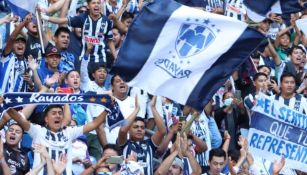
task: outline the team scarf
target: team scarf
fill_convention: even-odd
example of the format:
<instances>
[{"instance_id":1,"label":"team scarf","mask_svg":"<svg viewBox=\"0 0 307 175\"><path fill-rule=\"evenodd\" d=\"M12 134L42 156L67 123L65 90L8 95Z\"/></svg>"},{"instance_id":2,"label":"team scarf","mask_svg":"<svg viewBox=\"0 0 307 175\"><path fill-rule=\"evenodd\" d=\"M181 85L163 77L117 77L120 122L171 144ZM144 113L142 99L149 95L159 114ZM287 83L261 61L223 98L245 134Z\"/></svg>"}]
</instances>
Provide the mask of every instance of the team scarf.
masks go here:
<instances>
[{"instance_id":1,"label":"team scarf","mask_svg":"<svg viewBox=\"0 0 307 175\"><path fill-rule=\"evenodd\" d=\"M109 111L107 118L107 122L110 130L117 126L120 126L124 124L124 118L119 107L119 106L115 100L113 101L109 95L105 94L86 93L84 94L67 94L45 93L19 93L7 93L3 94L4 101L0 108L0 112L2 117L3 112L11 108L20 107L29 104L43 105L60 104L94 104L101 105L105 107L105 109Z\"/></svg>"}]
</instances>

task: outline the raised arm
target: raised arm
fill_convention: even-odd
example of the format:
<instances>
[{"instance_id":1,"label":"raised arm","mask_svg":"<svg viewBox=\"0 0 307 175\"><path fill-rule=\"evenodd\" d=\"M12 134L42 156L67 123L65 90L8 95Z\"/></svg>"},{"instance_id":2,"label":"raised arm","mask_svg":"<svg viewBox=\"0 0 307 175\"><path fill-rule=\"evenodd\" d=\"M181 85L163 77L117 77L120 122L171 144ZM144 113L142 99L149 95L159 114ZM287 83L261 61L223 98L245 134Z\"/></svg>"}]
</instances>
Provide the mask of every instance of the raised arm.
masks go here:
<instances>
[{"instance_id":1,"label":"raised arm","mask_svg":"<svg viewBox=\"0 0 307 175\"><path fill-rule=\"evenodd\" d=\"M4 113L1 119L0 120L0 129L2 129L5 125L11 118L10 117L7 113Z\"/></svg>"},{"instance_id":2,"label":"raised arm","mask_svg":"<svg viewBox=\"0 0 307 175\"><path fill-rule=\"evenodd\" d=\"M85 91L86 92L87 92L89 88L88 85L91 80L90 79L88 73L89 53L90 55L92 48L93 50L93 44L91 43L86 43L87 49L84 56L83 57L81 61L80 74L81 80L80 78L81 84L81 89Z\"/></svg>"},{"instance_id":3,"label":"raised arm","mask_svg":"<svg viewBox=\"0 0 307 175\"><path fill-rule=\"evenodd\" d=\"M24 20L17 25L14 30L11 34L8 40L3 52L5 54L3 55L8 55L11 51L13 47L14 42L19 33L22 31L23 27L27 25L31 20L32 19L32 15L31 13L27 15Z\"/></svg>"},{"instance_id":4,"label":"raised arm","mask_svg":"<svg viewBox=\"0 0 307 175\"><path fill-rule=\"evenodd\" d=\"M196 153L200 153L204 152L208 149L206 144L203 140L191 133L191 135L193 139L194 143L196 146Z\"/></svg>"},{"instance_id":5,"label":"raised arm","mask_svg":"<svg viewBox=\"0 0 307 175\"><path fill-rule=\"evenodd\" d=\"M174 136L178 131L178 123L174 124L173 124L169 130L169 131L162 141L158 147L156 151L156 154L159 156L161 156L167 151L168 147L168 146L170 142Z\"/></svg>"},{"instance_id":6,"label":"raised arm","mask_svg":"<svg viewBox=\"0 0 307 175\"><path fill-rule=\"evenodd\" d=\"M9 23L13 21L13 19L14 21L16 17L12 17L10 14L5 16L1 18L0 19L0 25L5 23Z\"/></svg>"},{"instance_id":7,"label":"raised arm","mask_svg":"<svg viewBox=\"0 0 307 175\"><path fill-rule=\"evenodd\" d=\"M37 105L35 104L30 104L26 105L23 109L22 112L26 119L28 119L30 117ZM51 77L50 78L48 77L46 78L45 83L48 86L50 86L56 82L58 78L58 76L56 73ZM41 88L39 92L43 93L48 91L49 89L49 88L43 85L42 87L41 85Z\"/></svg>"},{"instance_id":8,"label":"raised arm","mask_svg":"<svg viewBox=\"0 0 307 175\"><path fill-rule=\"evenodd\" d=\"M178 134L176 138L176 140L174 144L173 145L172 151L170 155L164 159L162 163L161 163L159 167L156 171L154 175L163 175L167 174L167 173L169 169L172 165L173 162L179 153L180 151L180 134Z\"/></svg>"},{"instance_id":9,"label":"raised arm","mask_svg":"<svg viewBox=\"0 0 307 175\"><path fill-rule=\"evenodd\" d=\"M275 160L273 164L273 175L279 175L279 173L284 166L285 164L285 159L286 158L282 157L281 158L279 161Z\"/></svg>"},{"instance_id":10,"label":"raised arm","mask_svg":"<svg viewBox=\"0 0 307 175\"><path fill-rule=\"evenodd\" d=\"M156 146L160 145L160 143L161 143L164 136L166 132L166 129L163 122L161 117L156 109L156 96L154 96L151 101L151 109L154 117L155 125L157 126L157 130L153 136L151 137L152 141Z\"/></svg>"},{"instance_id":11,"label":"raised arm","mask_svg":"<svg viewBox=\"0 0 307 175\"><path fill-rule=\"evenodd\" d=\"M99 116L95 118L92 122L88 123L83 126L83 133L87 133L95 129L100 125L101 125L104 120L105 122L105 119L108 113L105 109L103 112L101 112Z\"/></svg>"},{"instance_id":12,"label":"raised arm","mask_svg":"<svg viewBox=\"0 0 307 175\"><path fill-rule=\"evenodd\" d=\"M117 143L120 145L122 145L126 143L127 139L128 132L134 121L140 109L140 105L139 107L137 96L135 96L135 108L134 110L129 116L126 120L127 120L127 124L126 125L121 127L119 131L118 136Z\"/></svg>"},{"instance_id":13,"label":"raised arm","mask_svg":"<svg viewBox=\"0 0 307 175\"><path fill-rule=\"evenodd\" d=\"M275 49L270 40L268 40L268 44L269 50L272 56L273 60L276 66L277 65L278 66L282 63L280 58Z\"/></svg>"},{"instance_id":14,"label":"raised arm","mask_svg":"<svg viewBox=\"0 0 307 175\"><path fill-rule=\"evenodd\" d=\"M231 138L231 137L227 130L224 132L224 145L223 143L222 148L225 152L226 154L226 158L228 162L228 150Z\"/></svg>"},{"instance_id":15,"label":"raised arm","mask_svg":"<svg viewBox=\"0 0 307 175\"><path fill-rule=\"evenodd\" d=\"M30 128L31 123L19 113L14 109L13 108L9 108L11 109L7 110L8 115L13 119L21 126L24 131L28 131Z\"/></svg>"},{"instance_id":16,"label":"raised arm","mask_svg":"<svg viewBox=\"0 0 307 175\"><path fill-rule=\"evenodd\" d=\"M104 146L108 143L107 141L106 134L104 128L105 126L103 122L102 124L97 127L96 130L97 135L99 142L102 146Z\"/></svg>"},{"instance_id":17,"label":"raised arm","mask_svg":"<svg viewBox=\"0 0 307 175\"><path fill-rule=\"evenodd\" d=\"M42 19L49 22L61 25L62 24L68 24L68 19L69 18L65 17L60 18L62 17L57 17L42 15Z\"/></svg>"},{"instance_id":18,"label":"raised arm","mask_svg":"<svg viewBox=\"0 0 307 175\"><path fill-rule=\"evenodd\" d=\"M49 154L44 146L39 144L33 144L33 148L34 152L39 153L40 153L40 155L41 163L31 171L31 175L37 175L46 164L47 168L48 175L55 175L55 172L53 167L52 160L49 155Z\"/></svg>"},{"instance_id":19,"label":"raised arm","mask_svg":"<svg viewBox=\"0 0 307 175\"><path fill-rule=\"evenodd\" d=\"M69 104L65 104L64 107L64 116L62 124L62 127L68 126L70 124L72 117L71 116L71 112Z\"/></svg>"},{"instance_id":20,"label":"raised arm","mask_svg":"<svg viewBox=\"0 0 307 175\"><path fill-rule=\"evenodd\" d=\"M193 155L192 154L190 150L189 151L188 140L186 134L187 133L183 133L183 138L181 138L181 152L184 157L187 157L191 166L192 171L191 175L200 175L201 173L201 168L200 166Z\"/></svg>"},{"instance_id":21,"label":"raised arm","mask_svg":"<svg viewBox=\"0 0 307 175\"><path fill-rule=\"evenodd\" d=\"M67 16L68 11L70 4L71 0L65 0L65 2L62 7L61 9L60 16L61 17L63 18Z\"/></svg>"},{"instance_id":22,"label":"raised arm","mask_svg":"<svg viewBox=\"0 0 307 175\"><path fill-rule=\"evenodd\" d=\"M275 48L278 48L280 46L280 42L279 42L281 35L282 35L290 31L293 27L292 25L288 27L284 29L283 29L277 33L276 38L274 44Z\"/></svg>"},{"instance_id":23,"label":"raised arm","mask_svg":"<svg viewBox=\"0 0 307 175\"><path fill-rule=\"evenodd\" d=\"M0 156L1 166L3 174L4 175L11 175L10 169L6 162L4 154L3 143L2 139L0 137Z\"/></svg>"}]
</instances>

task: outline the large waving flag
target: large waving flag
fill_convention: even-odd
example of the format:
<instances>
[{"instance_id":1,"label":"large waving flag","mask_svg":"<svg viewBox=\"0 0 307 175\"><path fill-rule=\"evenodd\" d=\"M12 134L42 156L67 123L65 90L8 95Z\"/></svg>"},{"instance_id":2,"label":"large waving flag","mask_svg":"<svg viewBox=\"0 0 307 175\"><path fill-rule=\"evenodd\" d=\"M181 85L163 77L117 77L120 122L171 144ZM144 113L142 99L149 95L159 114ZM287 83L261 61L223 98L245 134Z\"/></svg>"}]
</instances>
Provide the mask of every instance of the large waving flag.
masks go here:
<instances>
[{"instance_id":1,"label":"large waving flag","mask_svg":"<svg viewBox=\"0 0 307 175\"><path fill-rule=\"evenodd\" d=\"M300 19L296 21L296 24L299 29L303 32L306 37L307 35L307 18L303 18L305 19Z\"/></svg>"},{"instance_id":2,"label":"large waving flag","mask_svg":"<svg viewBox=\"0 0 307 175\"><path fill-rule=\"evenodd\" d=\"M259 22L263 21L270 12L272 12L280 14L287 14L294 13L298 12L302 10L302 7L299 5L298 0L244 0L243 2L246 7L247 14L249 18L255 22Z\"/></svg>"},{"instance_id":3,"label":"large waving flag","mask_svg":"<svg viewBox=\"0 0 307 175\"><path fill-rule=\"evenodd\" d=\"M37 3L38 0L7 0L7 2L10 8L14 14L21 17L21 18L25 18L25 17L28 13L32 13L34 14Z\"/></svg>"},{"instance_id":4,"label":"large waving flag","mask_svg":"<svg viewBox=\"0 0 307 175\"><path fill-rule=\"evenodd\" d=\"M230 76L233 71L248 58L250 54L258 45L264 37L264 36L255 30L247 27L247 24L231 18L206 12L193 8L188 7L171 0L156 0L145 7L135 19L128 32L126 38L117 58L116 62L111 71L117 73L131 86L135 86L145 90L152 94L164 96L182 104L187 104L198 109L202 109L205 104L211 99L213 95L223 84Z\"/></svg>"}]
</instances>

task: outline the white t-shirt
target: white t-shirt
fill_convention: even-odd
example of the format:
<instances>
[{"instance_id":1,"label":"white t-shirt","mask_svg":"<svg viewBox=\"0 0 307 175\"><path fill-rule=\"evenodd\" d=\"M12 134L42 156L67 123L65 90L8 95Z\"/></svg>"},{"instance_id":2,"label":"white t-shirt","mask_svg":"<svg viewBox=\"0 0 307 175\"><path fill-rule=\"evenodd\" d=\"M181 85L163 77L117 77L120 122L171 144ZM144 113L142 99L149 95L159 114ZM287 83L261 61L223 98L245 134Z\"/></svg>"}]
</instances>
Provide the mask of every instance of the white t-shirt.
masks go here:
<instances>
[{"instance_id":1,"label":"white t-shirt","mask_svg":"<svg viewBox=\"0 0 307 175\"><path fill-rule=\"evenodd\" d=\"M33 144L41 144L45 146L51 158L57 161L58 160L61 153L66 153L68 159L66 167L66 175L72 175L72 141L78 137L83 134L83 126L77 127L66 127L63 129L55 133L48 129L39 125L33 124L31 124L29 131L27 131L30 136L33 140ZM40 154L36 153L34 155L34 160L33 167L36 167L40 162ZM40 171L39 175L47 174L47 169L44 169L47 167L45 167Z\"/></svg>"}]
</instances>

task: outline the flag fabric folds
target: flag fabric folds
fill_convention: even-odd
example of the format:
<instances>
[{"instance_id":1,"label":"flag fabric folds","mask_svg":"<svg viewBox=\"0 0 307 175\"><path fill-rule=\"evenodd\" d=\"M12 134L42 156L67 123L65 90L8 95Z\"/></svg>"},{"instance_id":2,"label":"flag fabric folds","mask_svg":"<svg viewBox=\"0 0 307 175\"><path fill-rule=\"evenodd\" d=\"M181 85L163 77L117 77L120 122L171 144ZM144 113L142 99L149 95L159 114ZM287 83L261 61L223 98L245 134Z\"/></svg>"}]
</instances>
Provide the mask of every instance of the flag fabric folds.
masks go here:
<instances>
[{"instance_id":1,"label":"flag fabric folds","mask_svg":"<svg viewBox=\"0 0 307 175\"><path fill-rule=\"evenodd\" d=\"M7 2L10 8L14 14L21 17L21 18L25 18L25 16L29 13L33 13L34 15L36 4L37 6L37 0L29 0L25 1L19 0L7 0Z\"/></svg>"},{"instance_id":2,"label":"flag fabric folds","mask_svg":"<svg viewBox=\"0 0 307 175\"><path fill-rule=\"evenodd\" d=\"M227 17L184 6L174 1L170 1L156 0L145 7L135 19L128 32L125 40L111 72L119 74L130 86L135 86L147 91L151 94L165 96L179 103L188 105L201 110L207 102L211 99L214 94L230 76L235 69L247 59L250 54L258 45L265 36L253 29L248 28L246 24L237 20Z\"/></svg>"},{"instance_id":3,"label":"flag fabric folds","mask_svg":"<svg viewBox=\"0 0 307 175\"><path fill-rule=\"evenodd\" d=\"M263 21L270 12L281 14L286 14L295 13L301 11L302 9L299 4L298 1L284 0L256 0L258 1L252 0L244 0L243 2L246 7L247 14L249 18L255 22L259 22Z\"/></svg>"},{"instance_id":4,"label":"flag fabric folds","mask_svg":"<svg viewBox=\"0 0 307 175\"><path fill-rule=\"evenodd\" d=\"M297 26L304 34L305 35L307 36L307 18L303 18L305 19L300 19L296 21L296 24Z\"/></svg>"}]
</instances>

